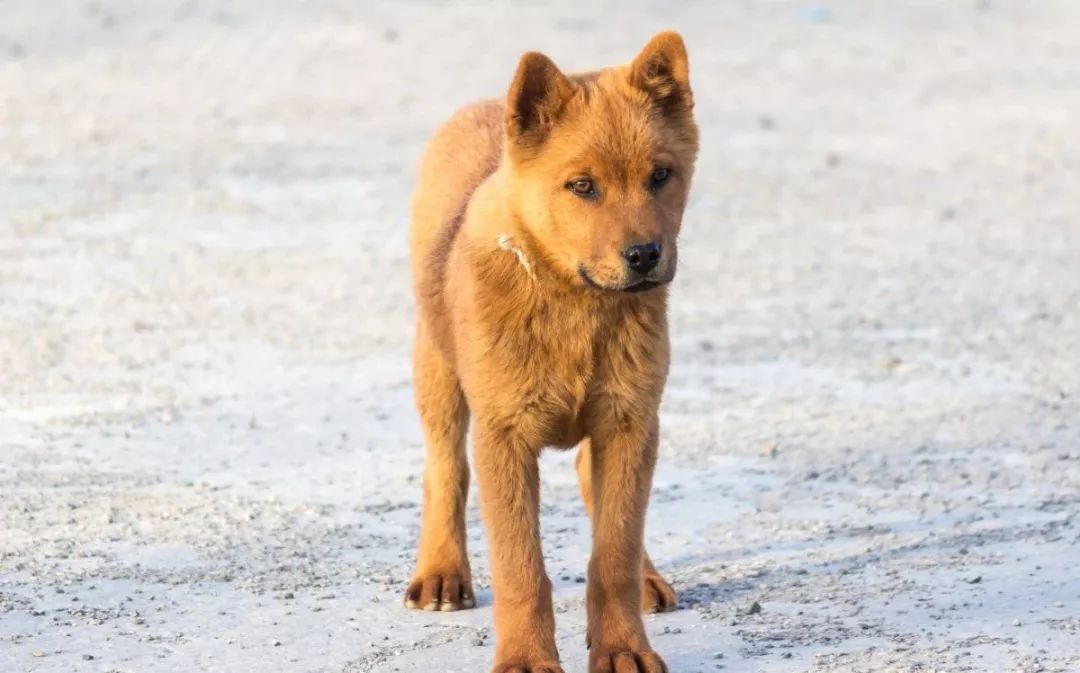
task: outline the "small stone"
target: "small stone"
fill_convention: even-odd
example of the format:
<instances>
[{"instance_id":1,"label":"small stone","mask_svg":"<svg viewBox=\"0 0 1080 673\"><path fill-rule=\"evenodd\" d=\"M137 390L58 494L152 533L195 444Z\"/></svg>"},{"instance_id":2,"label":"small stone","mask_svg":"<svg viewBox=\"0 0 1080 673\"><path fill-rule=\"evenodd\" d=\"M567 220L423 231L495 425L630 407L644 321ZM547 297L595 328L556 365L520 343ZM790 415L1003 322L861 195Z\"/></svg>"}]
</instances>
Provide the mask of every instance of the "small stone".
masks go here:
<instances>
[{"instance_id":1,"label":"small stone","mask_svg":"<svg viewBox=\"0 0 1080 673\"><path fill-rule=\"evenodd\" d=\"M273 642L272 640L272 646L276 647L280 647L282 644L282 642L278 640L274 640Z\"/></svg>"},{"instance_id":2,"label":"small stone","mask_svg":"<svg viewBox=\"0 0 1080 673\"><path fill-rule=\"evenodd\" d=\"M284 594L283 598L287 600L290 600L295 598L294 592L289 591Z\"/></svg>"},{"instance_id":3,"label":"small stone","mask_svg":"<svg viewBox=\"0 0 1080 673\"><path fill-rule=\"evenodd\" d=\"M95 659L94 655L90 654L82 654L82 659L86 661L91 661Z\"/></svg>"},{"instance_id":4,"label":"small stone","mask_svg":"<svg viewBox=\"0 0 1080 673\"><path fill-rule=\"evenodd\" d=\"M1019 618L1015 618L1014 620L1013 618L1012 625L1015 626L1021 626L1022 622Z\"/></svg>"},{"instance_id":5,"label":"small stone","mask_svg":"<svg viewBox=\"0 0 1080 673\"><path fill-rule=\"evenodd\" d=\"M967 579L965 581L970 584L979 584L982 580L982 578L980 574L979 576L975 576Z\"/></svg>"},{"instance_id":6,"label":"small stone","mask_svg":"<svg viewBox=\"0 0 1080 673\"><path fill-rule=\"evenodd\" d=\"M41 658L45 656L45 652L38 650L34 650L36 651L31 652L31 656L35 658Z\"/></svg>"},{"instance_id":7,"label":"small stone","mask_svg":"<svg viewBox=\"0 0 1080 673\"><path fill-rule=\"evenodd\" d=\"M747 614L752 615L761 613L762 609L761 605L756 601L754 601L747 611Z\"/></svg>"}]
</instances>

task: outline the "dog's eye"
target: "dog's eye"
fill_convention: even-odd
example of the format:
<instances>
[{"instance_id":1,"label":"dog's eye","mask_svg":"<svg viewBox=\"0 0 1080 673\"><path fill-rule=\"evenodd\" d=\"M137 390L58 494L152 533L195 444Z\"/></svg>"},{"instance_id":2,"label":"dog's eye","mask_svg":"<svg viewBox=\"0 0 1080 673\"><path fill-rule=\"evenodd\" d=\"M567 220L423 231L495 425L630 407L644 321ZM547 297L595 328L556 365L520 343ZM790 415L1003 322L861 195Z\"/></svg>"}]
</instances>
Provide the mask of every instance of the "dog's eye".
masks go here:
<instances>
[{"instance_id":1,"label":"dog's eye","mask_svg":"<svg viewBox=\"0 0 1080 673\"><path fill-rule=\"evenodd\" d=\"M671 173L669 168L659 167L654 170L651 176L650 182L650 186L654 191L657 190L667 182Z\"/></svg>"},{"instance_id":2,"label":"dog's eye","mask_svg":"<svg viewBox=\"0 0 1080 673\"><path fill-rule=\"evenodd\" d=\"M578 196L586 197L590 197L596 194L595 186L591 180L583 178L579 178L566 184L566 188L568 189Z\"/></svg>"}]
</instances>

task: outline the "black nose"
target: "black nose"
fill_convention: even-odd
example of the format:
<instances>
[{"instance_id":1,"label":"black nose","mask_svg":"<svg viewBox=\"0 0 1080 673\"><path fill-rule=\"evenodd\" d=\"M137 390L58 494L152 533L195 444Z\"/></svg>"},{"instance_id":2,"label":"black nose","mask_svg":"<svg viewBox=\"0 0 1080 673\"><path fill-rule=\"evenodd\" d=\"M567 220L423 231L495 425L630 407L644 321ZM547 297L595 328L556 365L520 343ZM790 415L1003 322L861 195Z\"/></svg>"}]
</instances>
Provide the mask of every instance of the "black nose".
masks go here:
<instances>
[{"instance_id":1,"label":"black nose","mask_svg":"<svg viewBox=\"0 0 1080 673\"><path fill-rule=\"evenodd\" d=\"M623 250L622 255L626 260L630 269L640 274L644 275L656 267L661 257L661 247L658 243L652 242L650 243L631 246Z\"/></svg>"}]
</instances>

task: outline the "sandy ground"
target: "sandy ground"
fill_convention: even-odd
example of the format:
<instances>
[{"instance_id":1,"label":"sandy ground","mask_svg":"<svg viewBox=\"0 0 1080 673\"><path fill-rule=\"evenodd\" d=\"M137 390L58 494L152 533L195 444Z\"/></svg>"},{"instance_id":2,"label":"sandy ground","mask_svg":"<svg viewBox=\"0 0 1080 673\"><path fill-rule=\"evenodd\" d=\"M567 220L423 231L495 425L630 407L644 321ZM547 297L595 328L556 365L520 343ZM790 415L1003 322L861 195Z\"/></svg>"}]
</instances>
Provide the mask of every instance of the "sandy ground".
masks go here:
<instances>
[{"instance_id":1,"label":"sandy ground","mask_svg":"<svg viewBox=\"0 0 1080 673\"><path fill-rule=\"evenodd\" d=\"M422 449L410 393L411 302L406 260L407 201L417 155L431 129L463 100L503 92L520 51L542 48L570 70L626 60L658 28L678 27L690 45L704 145L673 295L674 367L663 409L662 453L647 533L653 557L681 592L681 610L646 621L654 644L675 671L1079 671L1080 649L1080 4L1045 1L870 2L568 3L553 8L409 3L8 0L0 4L0 672L485 672L494 653L485 542L471 502L471 544L480 608L456 614L415 613L400 607L418 527ZM568 453L544 456L544 535L558 614L558 639L568 673L584 672L582 577L590 544Z\"/></svg>"}]
</instances>

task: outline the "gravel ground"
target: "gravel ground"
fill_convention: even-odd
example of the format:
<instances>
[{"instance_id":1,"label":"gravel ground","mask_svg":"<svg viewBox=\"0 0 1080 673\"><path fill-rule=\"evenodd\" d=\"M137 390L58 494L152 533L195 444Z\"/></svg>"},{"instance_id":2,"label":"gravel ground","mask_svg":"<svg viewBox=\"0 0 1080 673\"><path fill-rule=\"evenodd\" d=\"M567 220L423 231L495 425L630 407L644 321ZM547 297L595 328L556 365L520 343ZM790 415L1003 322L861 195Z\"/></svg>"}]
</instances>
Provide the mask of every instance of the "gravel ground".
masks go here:
<instances>
[{"instance_id":1,"label":"gravel ground","mask_svg":"<svg viewBox=\"0 0 1080 673\"><path fill-rule=\"evenodd\" d=\"M1080 40L1080 4L1061 1L614 3L539 5L410 3L7 0L0 5L0 666L5 672L485 672L493 655L486 549L473 502L470 535L481 606L456 614L415 613L400 607L418 529L422 446L410 394L411 299L407 269L407 202L417 156L433 127L463 101L504 91L520 51L541 48L570 70L627 60L659 28L680 28L689 42L703 145L673 296L674 365L663 409L662 456L647 532L653 558L681 591L681 610L646 621L654 644L675 671L1080 671ZM584 572L589 542L568 453L544 457L544 547L555 586L559 643L569 673L584 672Z\"/></svg>"}]
</instances>

